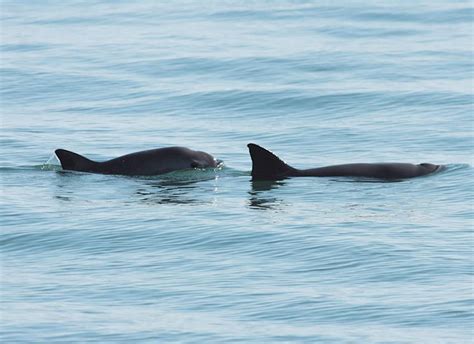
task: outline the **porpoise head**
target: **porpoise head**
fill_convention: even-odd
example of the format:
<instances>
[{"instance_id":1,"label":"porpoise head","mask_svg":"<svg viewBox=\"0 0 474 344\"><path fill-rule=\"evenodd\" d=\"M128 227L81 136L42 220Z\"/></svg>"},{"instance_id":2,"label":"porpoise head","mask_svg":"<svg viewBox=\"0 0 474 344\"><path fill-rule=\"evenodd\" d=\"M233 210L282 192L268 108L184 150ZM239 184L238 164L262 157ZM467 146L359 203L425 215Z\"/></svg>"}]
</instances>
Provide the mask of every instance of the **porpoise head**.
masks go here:
<instances>
[{"instance_id":1,"label":"porpoise head","mask_svg":"<svg viewBox=\"0 0 474 344\"><path fill-rule=\"evenodd\" d=\"M192 167L195 168L218 167L224 162L222 160L216 159L211 155L205 152L201 151L196 151L197 154L198 152L198 158L193 161Z\"/></svg>"},{"instance_id":2,"label":"porpoise head","mask_svg":"<svg viewBox=\"0 0 474 344\"><path fill-rule=\"evenodd\" d=\"M418 165L422 171L423 172L422 175L424 175L436 172L442 169L443 166L429 163L422 163Z\"/></svg>"}]
</instances>

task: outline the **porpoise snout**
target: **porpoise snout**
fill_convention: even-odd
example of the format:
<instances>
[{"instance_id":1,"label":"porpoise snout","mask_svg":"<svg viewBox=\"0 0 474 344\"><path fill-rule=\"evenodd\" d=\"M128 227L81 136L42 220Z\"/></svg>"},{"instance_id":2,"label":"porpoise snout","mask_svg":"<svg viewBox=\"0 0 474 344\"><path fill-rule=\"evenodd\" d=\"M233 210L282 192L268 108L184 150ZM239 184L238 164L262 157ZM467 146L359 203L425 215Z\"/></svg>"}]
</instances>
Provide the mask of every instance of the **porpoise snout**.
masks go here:
<instances>
[{"instance_id":1,"label":"porpoise snout","mask_svg":"<svg viewBox=\"0 0 474 344\"><path fill-rule=\"evenodd\" d=\"M421 163L420 166L424 168L427 172L427 173L431 173L436 172L442 169L443 167L443 165L439 165L428 163Z\"/></svg>"}]
</instances>

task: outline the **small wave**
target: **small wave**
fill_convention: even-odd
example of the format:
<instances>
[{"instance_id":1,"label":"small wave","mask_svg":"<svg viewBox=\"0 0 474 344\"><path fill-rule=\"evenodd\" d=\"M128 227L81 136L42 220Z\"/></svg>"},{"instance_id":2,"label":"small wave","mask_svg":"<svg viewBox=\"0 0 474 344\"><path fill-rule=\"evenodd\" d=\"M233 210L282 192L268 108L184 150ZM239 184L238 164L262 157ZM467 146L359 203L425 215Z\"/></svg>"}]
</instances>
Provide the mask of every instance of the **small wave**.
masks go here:
<instances>
[{"instance_id":1,"label":"small wave","mask_svg":"<svg viewBox=\"0 0 474 344\"><path fill-rule=\"evenodd\" d=\"M472 168L470 164L464 163L456 163L454 164L449 164L445 165L445 169L442 170L441 173L451 172L455 172L455 171L471 169Z\"/></svg>"}]
</instances>

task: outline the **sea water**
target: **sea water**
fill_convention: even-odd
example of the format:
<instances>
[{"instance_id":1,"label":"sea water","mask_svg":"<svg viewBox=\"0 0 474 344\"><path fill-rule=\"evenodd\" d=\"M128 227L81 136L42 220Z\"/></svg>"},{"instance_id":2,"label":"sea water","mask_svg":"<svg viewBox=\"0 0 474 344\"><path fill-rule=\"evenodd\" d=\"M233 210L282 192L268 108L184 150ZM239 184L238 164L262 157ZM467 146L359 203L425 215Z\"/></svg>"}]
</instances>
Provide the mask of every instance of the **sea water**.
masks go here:
<instances>
[{"instance_id":1,"label":"sea water","mask_svg":"<svg viewBox=\"0 0 474 344\"><path fill-rule=\"evenodd\" d=\"M266 342L315 343L470 343L474 340L473 261L473 10L471 1L139 1L2 1L1 6L1 196L0 215L1 285L0 338L3 343L101 342L262 343ZM251 142L264 146L298 169L341 163L386 161L445 164L448 169L434 175L392 183L336 178L295 178L274 182L251 182L251 162L246 145ZM62 172L53 150L61 147L100 161L137 151L176 145L207 151L226 163L222 169L185 171L149 178Z\"/></svg>"}]
</instances>

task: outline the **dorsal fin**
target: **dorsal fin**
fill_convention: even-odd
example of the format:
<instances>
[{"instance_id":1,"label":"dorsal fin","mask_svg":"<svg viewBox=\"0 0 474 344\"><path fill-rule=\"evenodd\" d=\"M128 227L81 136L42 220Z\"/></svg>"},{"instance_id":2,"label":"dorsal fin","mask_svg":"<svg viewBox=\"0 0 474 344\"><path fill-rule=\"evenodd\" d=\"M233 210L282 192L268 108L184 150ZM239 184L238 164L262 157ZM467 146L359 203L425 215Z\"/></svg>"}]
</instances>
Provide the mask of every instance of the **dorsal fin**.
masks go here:
<instances>
[{"instance_id":1,"label":"dorsal fin","mask_svg":"<svg viewBox=\"0 0 474 344\"><path fill-rule=\"evenodd\" d=\"M61 165L64 170L71 170L85 172L94 172L97 163L82 156L76 153L62 149L58 149L54 152L60 161Z\"/></svg>"},{"instance_id":2,"label":"dorsal fin","mask_svg":"<svg viewBox=\"0 0 474 344\"><path fill-rule=\"evenodd\" d=\"M288 165L275 155L269 151L255 144L251 143L247 145L249 149L249 151L252 161L252 171L251 175L254 180L275 180L282 179L290 175L291 172L297 171L292 167Z\"/></svg>"}]
</instances>

